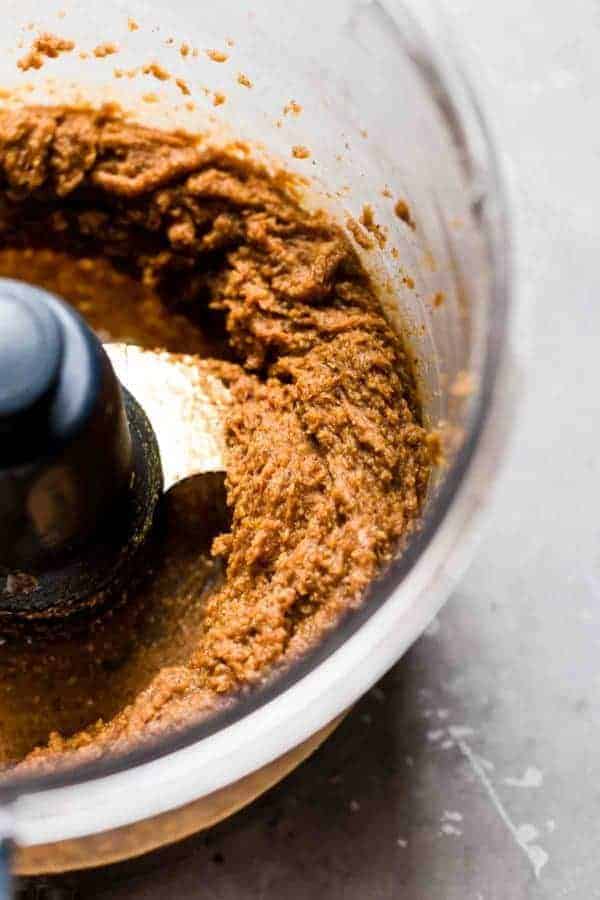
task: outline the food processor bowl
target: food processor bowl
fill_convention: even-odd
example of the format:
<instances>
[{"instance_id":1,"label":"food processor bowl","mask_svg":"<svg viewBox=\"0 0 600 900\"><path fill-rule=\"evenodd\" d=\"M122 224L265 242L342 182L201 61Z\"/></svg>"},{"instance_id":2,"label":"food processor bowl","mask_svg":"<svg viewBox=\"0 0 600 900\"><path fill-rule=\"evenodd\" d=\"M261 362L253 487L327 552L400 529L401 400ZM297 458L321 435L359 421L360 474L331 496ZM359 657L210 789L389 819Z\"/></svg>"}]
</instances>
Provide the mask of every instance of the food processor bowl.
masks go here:
<instances>
[{"instance_id":1,"label":"food processor bowl","mask_svg":"<svg viewBox=\"0 0 600 900\"><path fill-rule=\"evenodd\" d=\"M5 0L0 48L1 105L117 103L146 123L213 135L215 140L249 140L266 161L278 160L300 177L306 203L327 208L351 229L367 204L387 238L382 248L357 250L374 279L390 320L405 330L414 354L427 424L439 433L443 454L432 481L422 527L406 550L373 585L363 604L308 655L266 687L249 694L229 712L122 755L107 755L95 763L26 780L6 777L0 790L4 835L16 844L14 867L22 873L53 872L105 863L141 853L213 824L255 798L312 752L346 712L402 655L427 626L460 576L470 556L509 426L507 334L511 280L506 198L492 141L468 82L462 76L441 18L429 2L412 5L397 0L334 0L297 4L289 0L222 0L217 4L108 0L91 6L86 0ZM73 41L75 49L26 72L17 65L38 32L49 32ZM154 60L173 76L165 82L137 70ZM118 52L93 53L107 42Z\"/></svg>"}]
</instances>

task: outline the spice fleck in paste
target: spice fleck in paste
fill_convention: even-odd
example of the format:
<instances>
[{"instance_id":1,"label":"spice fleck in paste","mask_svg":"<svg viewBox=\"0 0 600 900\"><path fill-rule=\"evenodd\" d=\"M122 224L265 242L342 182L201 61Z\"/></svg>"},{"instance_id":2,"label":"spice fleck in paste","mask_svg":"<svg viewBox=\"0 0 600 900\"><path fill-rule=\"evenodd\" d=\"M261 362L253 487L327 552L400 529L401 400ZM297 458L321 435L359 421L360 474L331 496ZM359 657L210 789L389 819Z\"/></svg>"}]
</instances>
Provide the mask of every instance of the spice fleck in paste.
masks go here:
<instances>
[{"instance_id":1,"label":"spice fleck in paste","mask_svg":"<svg viewBox=\"0 0 600 900\"><path fill-rule=\"evenodd\" d=\"M416 527L430 470L427 436L422 426L409 359L401 338L388 326L369 279L344 231L324 213L305 212L284 175L270 175L236 145L227 150L184 135L148 130L108 112L34 108L0 112L0 274L21 277L59 292L82 310L93 326L114 338L197 355L229 385L232 400L227 416L227 510L217 515L205 495L195 496L185 487L170 500L171 530L145 596L130 599L69 644L65 639L31 647L6 644L0 656L0 759L30 767L55 766L62 758L92 757L179 725L193 716L232 702L238 693L260 683L315 644L347 611L359 606L367 586Z\"/></svg>"}]
</instances>

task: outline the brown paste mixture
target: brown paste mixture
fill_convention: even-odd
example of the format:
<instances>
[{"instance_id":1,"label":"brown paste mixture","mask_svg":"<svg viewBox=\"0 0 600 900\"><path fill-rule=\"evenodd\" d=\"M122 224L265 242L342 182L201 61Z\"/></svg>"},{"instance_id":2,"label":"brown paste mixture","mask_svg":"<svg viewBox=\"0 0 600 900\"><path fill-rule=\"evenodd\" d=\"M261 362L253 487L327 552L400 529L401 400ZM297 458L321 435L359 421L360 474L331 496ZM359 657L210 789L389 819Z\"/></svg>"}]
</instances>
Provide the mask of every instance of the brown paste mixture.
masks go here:
<instances>
[{"instance_id":1,"label":"brown paste mixture","mask_svg":"<svg viewBox=\"0 0 600 900\"><path fill-rule=\"evenodd\" d=\"M200 355L232 390L227 421L227 505L220 503L219 475L175 487L167 498L168 533L147 587L70 640L6 641L0 649L0 763L30 767L54 766L64 759L90 758L177 726L232 702L240 693L264 681L316 643L346 613L359 605L367 587L417 526L431 465L428 437L422 425L410 360L401 338L388 326L370 281L345 233L326 213L303 210L290 175L267 173L240 144L224 149L188 135L149 130L119 117L114 111L30 108L0 111L0 275L21 278L55 291L73 303L105 338Z\"/></svg>"}]
</instances>

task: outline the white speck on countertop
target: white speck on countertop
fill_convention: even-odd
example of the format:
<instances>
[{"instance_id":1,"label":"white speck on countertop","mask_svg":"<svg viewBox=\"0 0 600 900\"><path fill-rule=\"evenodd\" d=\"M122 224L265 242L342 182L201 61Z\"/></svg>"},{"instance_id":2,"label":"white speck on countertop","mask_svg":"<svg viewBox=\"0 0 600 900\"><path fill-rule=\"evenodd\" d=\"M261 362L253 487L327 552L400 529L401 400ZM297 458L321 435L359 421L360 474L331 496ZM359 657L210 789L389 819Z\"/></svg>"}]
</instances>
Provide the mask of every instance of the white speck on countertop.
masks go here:
<instances>
[{"instance_id":1,"label":"white speck on countertop","mask_svg":"<svg viewBox=\"0 0 600 900\"><path fill-rule=\"evenodd\" d=\"M527 767L525 772L521 778L507 777L504 779L504 783L510 786L522 788L537 788L541 786L543 782L543 773L538 769L534 767Z\"/></svg>"},{"instance_id":2,"label":"white speck on countertop","mask_svg":"<svg viewBox=\"0 0 600 900\"><path fill-rule=\"evenodd\" d=\"M527 844L535 840L539 837L539 832L537 828L529 823L521 824L517 829L517 833L519 840Z\"/></svg>"},{"instance_id":3,"label":"white speck on countertop","mask_svg":"<svg viewBox=\"0 0 600 900\"><path fill-rule=\"evenodd\" d=\"M408 841L402 838L398 838L396 844L397 842L397 846L403 849L405 849L408 845Z\"/></svg>"},{"instance_id":4,"label":"white speck on countertop","mask_svg":"<svg viewBox=\"0 0 600 900\"><path fill-rule=\"evenodd\" d=\"M441 825L441 831L444 835L453 836L462 836L462 830L451 824L446 822Z\"/></svg>"},{"instance_id":5,"label":"white speck on countertop","mask_svg":"<svg viewBox=\"0 0 600 900\"><path fill-rule=\"evenodd\" d=\"M474 735L475 733L474 729L468 726L460 725L451 725L448 729L450 736L456 740L463 739Z\"/></svg>"},{"instance_id":6,"label":"white speck on countertop","mask_svg":"<svg viewBox=\"0 0 600 900\"><path fill-rule=\"evenodd\" d=\"M456 822L460 822L464 819L461 813L456 811L451 811L445 810L442 819L444 821Z\"/></svg>"}]
</instances>

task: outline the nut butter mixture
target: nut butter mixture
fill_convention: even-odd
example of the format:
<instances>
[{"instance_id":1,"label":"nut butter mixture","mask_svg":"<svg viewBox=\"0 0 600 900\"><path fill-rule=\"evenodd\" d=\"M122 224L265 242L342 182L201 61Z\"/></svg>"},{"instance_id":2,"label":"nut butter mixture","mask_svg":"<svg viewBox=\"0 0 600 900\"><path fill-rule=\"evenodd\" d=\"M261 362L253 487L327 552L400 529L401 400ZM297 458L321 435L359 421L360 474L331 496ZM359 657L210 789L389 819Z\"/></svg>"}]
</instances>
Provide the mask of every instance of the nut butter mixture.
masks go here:
<instances>
[{"instance_id":1,"label":"nut butter mixture","mask_svg":"<svg viewBox=\"0 0 600 900\"><path fill-rule=\"evenodd\" d=\"M0 111L0 275L22 278L53 290L75 304L104 337L203 356L207 369L221 377L232 393L226 419L227 455L226 506L219 508L216 475L195 488L181 484L168 499L166 540L147 585L75 637L5 643L0 649L0 761L32 768L54 766L64 759L90 758L169 729L228 704L313 646L343 615L360 604L367 587L417 526L430 469L429 443L421 421L410 360L401 338L388 326L371 283L345 233L327 214L303 210L290 176L266 172L240 144L224 149L188 135L147 130L108 110L29 108Z\"/></svg>"}]
</instances>

